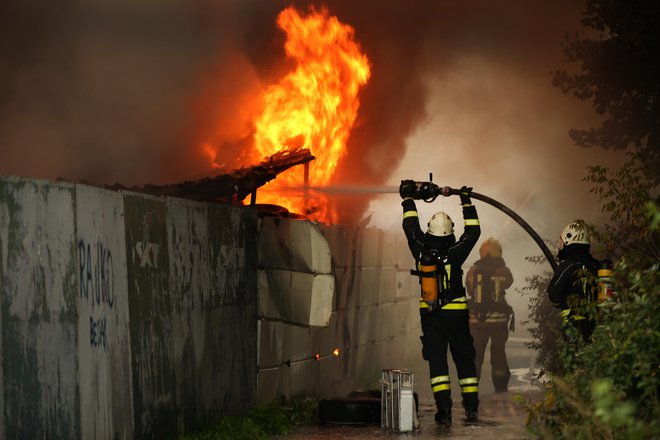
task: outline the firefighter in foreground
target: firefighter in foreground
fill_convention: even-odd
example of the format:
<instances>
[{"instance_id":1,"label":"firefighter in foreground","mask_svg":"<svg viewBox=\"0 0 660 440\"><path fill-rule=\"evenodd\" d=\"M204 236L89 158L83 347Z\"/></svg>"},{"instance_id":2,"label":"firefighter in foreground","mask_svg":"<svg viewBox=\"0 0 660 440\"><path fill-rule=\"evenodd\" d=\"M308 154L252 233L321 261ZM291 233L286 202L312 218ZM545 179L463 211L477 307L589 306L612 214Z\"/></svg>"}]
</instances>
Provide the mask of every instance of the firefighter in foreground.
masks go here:
<instances>
[{"instance_id":1,"label":"firefighter in foreground","mask_svg":"<svg viewBox=\"0 0 660 440\"><path fill-rule=\"evenodd\" d=\"M513 284L513 277L502 256L502 248L500 243L492 237L483 242L479 250L480 257L466 274L466 289L469 295L470 319L470 331L473 338L476 352L476 360L477 376L481 379L481 370L487 344L490 338L490 360L492 369L491 374L495 393L502 393L508 391L508 383L511 376L506 357L505 347L509 332L514 330L515 319L512 308L505 299L505 290Z\"/></svg>"},{"instance_id":2,"label":"firefighter in foreground","mask_svg":"<svg viewBox=\"0 0 660 440\"><path fill-rule=\"evenodd\" d=\"M549 284L548 291L548 296L551 303L561 310L561 315L564 323L572 325L579 331L585 341L589 342L596 323L581 311L587 304L596 301L596 277L598 269L598 261L590 254L590 230L583 220L576 220L565 227L560 236L560 249L557 256L559 264Z\"/></svg>"},{"instance_id":3,"label":"firefighter in foreground","mask_svg":"<svg viewBox=\"0 0 660 440\"><path fill-rule=\"evenodd\" d=\"M403 180L399 191L402 198L403 214L402 225L418 270L412 273L419 275L422 288L422 297L420 301L420 314L422 330L422 356L429 364L431 385L437 408L435 419L439 424L450 424L452 417L452 404L447 352L448 346L456 364L462 395L462 403L468 421L476 421L478 417L478 381L475 364L475 351L469 329L467 300L462 282L462 265L480 236L480 228L476 210L470 199L471 188L461 187L460 196L465 224L463 235L456 241L452 219L445 212L438 212L431 217L426 234L421 229L414 199L415 181Z\"/></svg>"}]
</instances>

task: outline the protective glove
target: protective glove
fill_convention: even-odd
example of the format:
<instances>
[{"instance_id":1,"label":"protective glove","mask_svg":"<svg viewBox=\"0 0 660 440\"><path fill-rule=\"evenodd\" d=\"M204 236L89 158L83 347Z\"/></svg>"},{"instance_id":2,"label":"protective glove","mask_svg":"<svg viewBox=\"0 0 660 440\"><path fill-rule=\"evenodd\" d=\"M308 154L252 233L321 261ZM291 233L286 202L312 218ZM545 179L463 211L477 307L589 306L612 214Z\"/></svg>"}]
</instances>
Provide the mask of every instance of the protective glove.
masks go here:
<instances>
[{"instance_id":1,"label":"protective glove","mask_svg":"<svg viewBox=\"0 0 660 440\"><path fill-rule=\"evenodd\" d=\"M416 185L414 181L412 180L402 180L399 189L399 193L402 199L411 198L413 198L414 195L416 190Z\"/></svg>"},{"instance_id":2,"label":"protective glove","mask_svg":"<svg viewBox=\"0 0 660 440\"><path fill-rule=\"evenodd\" d=\"M471 203L470 194L472 190L472 187L463 186L460 190L460 196L461 204L464 205L470 205Z\"/></svg>"}]
</instances>

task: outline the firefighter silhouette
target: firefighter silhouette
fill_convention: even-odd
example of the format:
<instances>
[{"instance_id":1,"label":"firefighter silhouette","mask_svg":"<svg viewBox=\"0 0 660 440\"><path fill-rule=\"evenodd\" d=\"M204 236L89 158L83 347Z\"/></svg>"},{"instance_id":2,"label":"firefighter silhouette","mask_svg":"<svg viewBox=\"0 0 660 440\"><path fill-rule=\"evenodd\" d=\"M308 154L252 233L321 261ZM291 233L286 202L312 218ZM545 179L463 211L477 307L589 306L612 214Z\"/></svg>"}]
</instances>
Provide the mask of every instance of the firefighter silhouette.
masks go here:
<instances>
[{"instance_id":1,"label":"firefighter silhouette","mask_svg":"<svg viewBox=\"0 0 660 440\"><path fill-rule=\"evenodd\" d=\"M483 242L479 250L480 257L470 269L466 275L466 289L469 296L470 322L470 331L473 337L476 354L477 377L481 378L481 371L487 345L490 340L490 353L491 375L496 394L506 392L511 374L507 362L505 347L510 330L514 330L515 319L512 308L505 299L505 291L513 284L513 277L502 256L502 246L495 238L489 238Z\"/></svg>"},{"instance_id":2,"label":"firefighter silhouette","mask_svg":"<svg viewBox=\"0 0 660 440\"><path fill-rule=\"evenodd\" d=\"M480 234L480 227L476 209L472 204L469 196L471 188L461 187L460 196L465 226L463 235L456 241L453 221L445 212L438 212L431 217L426 233L421 229L415 202L405 189L411 181L403 181L399 192L402 198L403 216L402 226L417 268L411 272L420 277L420 317L422 329L422 356L429 363L430 381L437 408L435 419L439 424L450 424L452 417L452 402L447 353L449 349L456 364L463 405L467 421L478 420L478 380L474 361L475 354L469 330L467 301L462 280L462 265L475 245Z\"/></svg>"}]
</instances>

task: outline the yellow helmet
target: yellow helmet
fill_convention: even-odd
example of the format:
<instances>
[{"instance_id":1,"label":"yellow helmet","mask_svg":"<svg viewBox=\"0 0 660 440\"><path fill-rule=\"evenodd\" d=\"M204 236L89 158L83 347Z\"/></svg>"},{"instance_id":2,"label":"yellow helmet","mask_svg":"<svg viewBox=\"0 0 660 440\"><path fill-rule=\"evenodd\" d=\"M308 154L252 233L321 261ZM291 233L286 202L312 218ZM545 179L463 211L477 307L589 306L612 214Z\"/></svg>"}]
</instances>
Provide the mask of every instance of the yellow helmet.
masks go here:
<instances>
[{"instance_id":1,"label":"yellow helmet","mask_svg":"<svg viewBox=\"0 0 660 440\"><path fill-rule=\"evenodd\" d=\"M482 258L486 256L497 257L502 257L502 248L500 243L495 239L491 237L484 241L479 249L479 253Z\"/></svg>"},{"instance_id":2,"label":"yellow helmet","mask_svg":"<svg viewBox=\"0 0 660 440\"><path fill-rule=\"evenodd\" d=\"M434 236L438 236L439 237L451 235L454 231L454 224L450 217L446 213L442 212L438 212L433 215L428 223L428 233Z\"/></svg>"}]
</instances>

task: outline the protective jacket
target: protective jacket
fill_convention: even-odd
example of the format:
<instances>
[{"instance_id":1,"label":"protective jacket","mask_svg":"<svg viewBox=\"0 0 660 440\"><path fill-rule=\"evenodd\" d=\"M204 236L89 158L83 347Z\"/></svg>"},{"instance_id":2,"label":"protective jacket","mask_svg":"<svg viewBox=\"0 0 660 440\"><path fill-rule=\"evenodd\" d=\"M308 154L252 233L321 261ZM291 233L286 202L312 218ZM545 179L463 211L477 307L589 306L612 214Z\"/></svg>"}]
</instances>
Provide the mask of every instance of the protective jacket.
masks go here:
<instances>
[{"instance_id":1,"label":"protective jacket","mask_svg":"<svg viewBox=\"0 0 660 440\"><path fill-rule=\"evenodd\" d=\"M466 275L466 288L469 295L470 321L475 323L479 322L492 323L507 323L513 312L505 298L505 291L513 284L513 276L502 258L486 255L475 262Z\"/></svg>"},{"instance_id":2,"label":"protective jacket","mask_svg":"<svg viewBox=\"0 0 660 440\"><path fill-rule=\"evenodd\" d=\"M419 269L419 260L423 250L434 249L438 250L442 260L443 282L449 302L436 312L440 317L445 315L456 316L468 316L468 306L462 279L462 266L476 243L480 235L480 227L476 209L473 205L463 206L463 214L465 225L464 232L456 242L454 235L440 237L425 233L421 229L418 214L414 200L406 199L402 201L403 213L403 229L407 238L409 248ZM427 308L427 304L420 298L420 309Z\"/></svg>"},{"instance_id":3,"label":"protective jacket","mask_svg":"<svg viewBox=\"0 0 660 440\"><path fill-rule=\"evenodd\" d=\"M549 284L548 295L550 302L556 307L560 309L564 322L586 321L588 319L572 306L572 302L578 300L596 301L595 279L598 268L598 261L590 253L588 244L569 244L558 253L559 264ZM584 337L587 339L593 329L593 322L585 322L578 325Z\"/></svg>"}]
</instances>

